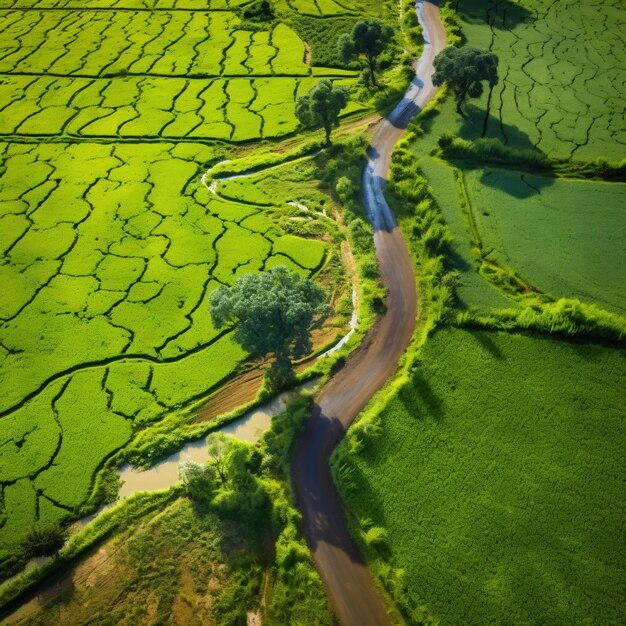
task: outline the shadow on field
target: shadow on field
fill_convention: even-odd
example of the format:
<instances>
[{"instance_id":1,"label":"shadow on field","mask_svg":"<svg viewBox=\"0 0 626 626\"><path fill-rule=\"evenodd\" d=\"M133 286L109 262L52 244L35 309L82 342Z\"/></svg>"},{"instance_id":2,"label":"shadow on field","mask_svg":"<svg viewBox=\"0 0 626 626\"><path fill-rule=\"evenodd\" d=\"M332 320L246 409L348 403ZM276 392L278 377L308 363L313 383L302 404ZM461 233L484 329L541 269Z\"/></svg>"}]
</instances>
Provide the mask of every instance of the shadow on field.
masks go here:
<instances>
[{"instance_id":1,"label":"shadow on field","mask_svg":"<svg viewBox=\"0 0 626 626\"><path fill-rule=\"evenodd\" d=\"M490 331L470 331L470 335L487 351L494 357L500 360L505 359L504 355L498 346L493 340L490 335Z\"/></svg>"},{"instance_id":2,"label":"shadow on field","mask_svg":"<svg viewBox=\"0 0 626 626\"><path fill-rule=\"evenodd\" d=\"M517 199L526 199L537 195L541 193L542 189L552 186L555 182L555 178L540 176L536 176L516 171L504 171L485 166L479 182L485 186L498 189Z\"/></svg>"},{"instance_id":3,"label":"shadow on field","mask_svg":"<svg viewBox=\"0 0 626 626\"><path fill-rule=\"evenodd\" d=\"M532 20L534 16L533 12L511 0L498 0L497 3L484 0L459 0L457 10L462 20L469 24L481 24L488 23L492 28L512 30L521 24L527 23Z\"/></svg>"},{"instance_id":4,"label":"shadow on field","mask_svg":"<svg viewBox=\"0 0 626 626\"><path fill-rule=\"evenodd\" d=\"M519 150L531 150L543 154L538 151L528 135L511 124L503 123L500 118L471 103L465 104L465 115L462 120L462 124L459 131L459 136L464 139L473 140L481 138L493 138L501 140L507 147Z\"/></svg>"},{"instance_id":5,"label":"shadow on field","mask_svg":"<svg viewBox=\"0 0 626 626\"><path fill-rule=\"evenodd\" d=\"M405 385L399 395L399 399L405 407L408 413L413 415L417 418L422 418L427 416L431 417L438 422L444 418L445 414L442 401L433 390L432 386L421 374L419 371L414 372L411 378L411 385Z\"/></svg>"}]
</instances>

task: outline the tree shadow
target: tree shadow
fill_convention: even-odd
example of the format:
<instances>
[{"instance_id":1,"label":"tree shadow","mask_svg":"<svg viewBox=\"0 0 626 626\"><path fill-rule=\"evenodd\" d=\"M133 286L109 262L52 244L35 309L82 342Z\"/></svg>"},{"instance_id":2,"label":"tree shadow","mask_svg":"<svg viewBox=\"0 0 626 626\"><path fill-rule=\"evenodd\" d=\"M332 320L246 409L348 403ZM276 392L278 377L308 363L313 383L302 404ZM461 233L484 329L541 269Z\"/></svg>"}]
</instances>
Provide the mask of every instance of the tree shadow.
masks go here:
<instances>
[{"instance_id":1,"label":"tree shadow","mask_svg":"<svg viewBox=\"0 0 626 626\"><path fill-rule=\"evenodd\" d=\"M503 30L512 30L522 24L528 23L534 19L535 13L511 0L498 0L496 4L485 0L458 0L456 8L459 15L463 21L469 24L489 24L491 28Z\"/></svg>"},{"instance_id":2,"label":"tree shadow","mask_svg":"<svg viewBox=\"0 0 626 626\"><path fill-rule=\"evenodd\" d=\"M434 391L429 381L417 370L411 375L411 384L404 386L397 396L409 414L413 415L417 418L421 418L430 417L439 423L444 418L445 414L442 400Z\"/></svg>"},{"instance_id":3,"label":"tree shadow","mask_svg":"<svg viewBox=\"0 0 626 626\"><path fill-rule=\"evenodd\" d=\"M541 194L542 190L555 184L555 178L540 176L536 176L516 171L509 171L503 172L493 168L488 167L483 170L480 180L481 185L500 190L513 197L519 199L526 199ZM488 216L489 212L483 212L484 215Z\"/></svg>"},{"instance_id":4,"label":"tree shadow","mask_svg":"<svg viewBox=\"0 0 626 626\"><path fill-rule=\"evenodd\" d=\"M484 138L501 140L505 146L519 150L525 150L534 151L543 156L542 152L538 150L528 135L513 125L502 122L499 118L472 103L466 103L465 108L465 113L458 133L461 138L469 140L475 140Z\"/></svg>"},{"instance_id":5,"label":"tree shadow","mask_svg":"<svg viewBox=\"0 0 626 626\"><path fill-rule=\"evenodd\" d=\"M495 341L492 338L491 331L485 331L477 330L470 332L470 335L491 355L497 359L502 360L505 358L502 352Z\"/></svg>"}]
</instances>

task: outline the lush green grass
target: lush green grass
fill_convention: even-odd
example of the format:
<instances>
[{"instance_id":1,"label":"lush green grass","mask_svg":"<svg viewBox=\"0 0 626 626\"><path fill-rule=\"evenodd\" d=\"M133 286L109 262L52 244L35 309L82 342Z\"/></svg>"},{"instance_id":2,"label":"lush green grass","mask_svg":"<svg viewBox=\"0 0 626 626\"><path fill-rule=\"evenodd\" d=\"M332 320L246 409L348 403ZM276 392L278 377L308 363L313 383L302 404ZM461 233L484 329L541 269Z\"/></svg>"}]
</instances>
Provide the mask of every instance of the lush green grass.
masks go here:
<instances>
[{"instance_id":1,"label":"lush green grass","mask_svg":"<svg viewBox=\"0 0 626 626\"><path fill-rule=\"evenodd\" d=\"M626 184L590 182L540 177L507 170L487 169L466 171L464 178L473 213L484 248L492 252L489 258L513 268L535 288L558 297L575 297L585 301L591 301L622 314L626 314L626 252L623 247L626 236L626 216L623 209Z\"/></svg>"},{"instance_id":2,"label":"lush green grass","mask_svg":"<svg viewBox=\"0 0 626 626\"><path fill-rule=\"evenodd\" d=\"M375 567L396 593L396 601L409 613L411 624L427 617L441 624L542 623L560 624L589 623L617 624L623 622L623 497L624 493L623 436L625 353L596 346L494 332L457 330L439 330L426 345L408 383L370 425L362 428L360 451L346 455L340 481L352 511L361 522ZM381 557L406 573L402 579L382 565ZM374 541L374 526L387 530L387 540Z\"/></svg>"}]
</instances>

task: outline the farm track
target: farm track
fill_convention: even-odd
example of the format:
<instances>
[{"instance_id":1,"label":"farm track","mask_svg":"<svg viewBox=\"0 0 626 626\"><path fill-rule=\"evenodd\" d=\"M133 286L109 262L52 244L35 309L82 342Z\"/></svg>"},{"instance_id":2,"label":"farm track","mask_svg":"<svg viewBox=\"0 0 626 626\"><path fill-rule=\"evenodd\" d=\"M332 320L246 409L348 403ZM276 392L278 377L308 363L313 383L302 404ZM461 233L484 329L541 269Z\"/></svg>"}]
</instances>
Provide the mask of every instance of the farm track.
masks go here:
<instances>
[{"instance_id":1,"label":"farm track","mask_svg":"<svg viewBox=\"0 0 626 626\"><path fill-rule=\"evenodd\" d=\"M418 15L424 27L425 50L415 67L416 76L402 101L376 131L363 179L364 201L375 230L375 241L383 283L388 290L387 312L350 358L346 365L323 389L298 443L294 459L293 474L297 499L304 518L305 533L319 572L323 580L332 606L340 622L346 626L371 626L391 623L383 600L376 589L370 574L350 536L342 505L332 479L329 463L331 453L359 412L392 375L413 334L417 310L417 299L413 266L403 236L383 195L384 184L388 173L392 150L412 117L430 101L436 92L431 80L434 56L445 47L445 33L436 4L422 1L418 3Z\"/></svg>"}]
</instances>

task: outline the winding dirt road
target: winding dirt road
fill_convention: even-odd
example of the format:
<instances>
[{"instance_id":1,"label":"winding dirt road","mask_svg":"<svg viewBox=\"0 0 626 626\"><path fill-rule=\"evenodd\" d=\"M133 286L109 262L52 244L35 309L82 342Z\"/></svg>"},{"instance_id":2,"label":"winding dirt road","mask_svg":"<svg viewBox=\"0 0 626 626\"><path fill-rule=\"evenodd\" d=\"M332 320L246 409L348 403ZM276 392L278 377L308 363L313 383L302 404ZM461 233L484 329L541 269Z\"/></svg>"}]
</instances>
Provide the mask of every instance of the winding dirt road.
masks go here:
<instances>
[{"instance_id":1,"label":"winding dirt road","mask_svg":"<svg viewBox=\"0 0 626 626\"><path fill-rule=\"evenodd\" d=\"M337 617L344 626L380 626L390 623L384 602L378 591L350 536L340 500L334 486L328 462L332 451L356 416L395 371L399 360L409 343L414 329L417 310L417 301L412 263L403 236L383 195L392 151L411 118L429 102L437 91L431 82L433 58L445 47L445 33L436 3L418 0L416 7L420 21L424 27L425 50L415 65L416 76L402 101L376 131L363 177L364 202L375 230L374 238L383 282L388 290L387 311L375 328L353 354L343 369L329 381L317 399L317 403L296 448L293 469L294 484L299 506L304 518L305 532L314 559Z\"/></svg>"}]
</instances>

